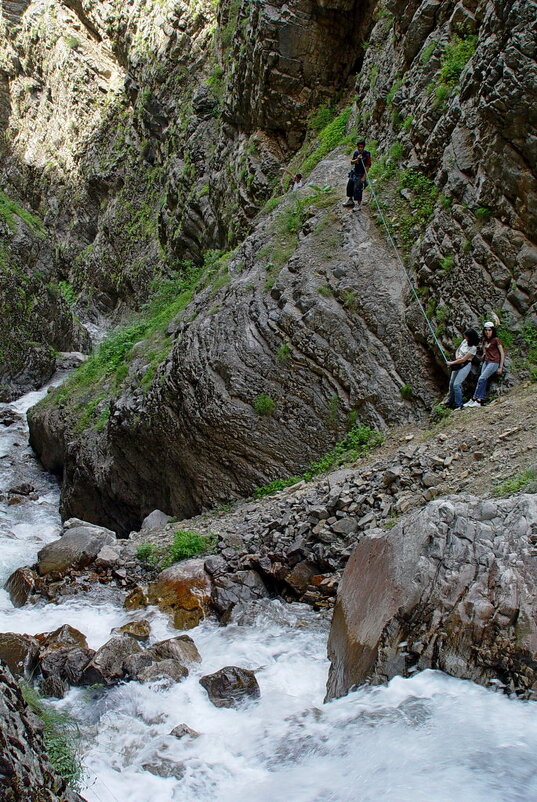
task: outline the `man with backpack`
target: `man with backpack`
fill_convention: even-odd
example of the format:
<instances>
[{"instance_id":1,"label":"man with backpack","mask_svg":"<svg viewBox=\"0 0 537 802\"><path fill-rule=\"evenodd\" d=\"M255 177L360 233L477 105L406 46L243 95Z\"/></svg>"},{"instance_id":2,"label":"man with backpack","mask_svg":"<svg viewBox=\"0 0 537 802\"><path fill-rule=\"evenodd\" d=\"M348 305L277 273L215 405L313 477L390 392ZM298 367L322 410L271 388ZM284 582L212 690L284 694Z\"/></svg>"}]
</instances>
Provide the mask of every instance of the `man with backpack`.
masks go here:
<instances>
[{"instance_id":1,"label":"man with backpack","mask_svg":"<svg viewBox=\"0 0 537 802\"><path fill-rule=\"evenodd\" d=\"M342 206L360 210L361 208L363 190L367 183L367 172L371 165L371 154L365 148L365 141L360 139L357 144L351 160L352 170L349 172L346 190L347 199Z\"/></svg>"}]
</instances>

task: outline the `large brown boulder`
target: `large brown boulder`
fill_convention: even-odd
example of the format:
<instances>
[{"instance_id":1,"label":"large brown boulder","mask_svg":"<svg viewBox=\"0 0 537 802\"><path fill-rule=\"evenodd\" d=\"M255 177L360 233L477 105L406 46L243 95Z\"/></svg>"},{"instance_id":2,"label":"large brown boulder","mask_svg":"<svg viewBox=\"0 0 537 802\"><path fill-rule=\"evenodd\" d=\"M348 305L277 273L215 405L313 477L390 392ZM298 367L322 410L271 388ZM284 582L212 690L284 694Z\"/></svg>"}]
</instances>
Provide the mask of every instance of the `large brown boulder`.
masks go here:
<instances>
[{"instance_id":1,"label":"large brown boulder","mask_svg":"<svg viewBox=\"0 0 537 802\"><path fill-rule=\"evenodd\" d=\"M431 502L425 509L411 515L389 531L372 530L363 537L347 564L338 594L328 646L331 661L326 698L338 697L365 681L381 683L398 674L408 676L418 670L433 668L484 684L500 680L509 690L529 698L537 698L537 495L523 495L500 501L455 496Z\"/></svg>"},{"instance_id":2,"label":"large brown boulder","mask_svg":"<svg viewBox=\"0 0 537 802\"><path fill-rule=\"evenodd\" d=\"M24 606L33 592L35 587L36 575L32 569L26 566L17 569L6 581L5 588L9 595L12 603L14 607L20 607Z\"/></svg>"},{"instance_id":3,"label":"large brown boulder","mask_svg":"<svg viewBox=\"0 0 537 802\"><path fill-rule=\"evenodd\" d=\"M211 583L210 578L204 568L204 559L192 559L175 564L161 572L155 581L149 585L147 595L149 603L156 604L164 611L169 613L173 616L174 626L179 629L188 629L194 627L209 614L211 602Z\"/></svg>"},{"instance_id":4,"label":"large brown boulder","mask_svg":"<svg viewBox=\"0 0 537 802\"><path fill-rule=\"evenodd\" d=\"M14 676L28 676L32 674L37 664L37 658L39 650L39 642L34 638L28 635L13 633L0 633L0 658L8 667Z\"/></svg>"}]
</instances>

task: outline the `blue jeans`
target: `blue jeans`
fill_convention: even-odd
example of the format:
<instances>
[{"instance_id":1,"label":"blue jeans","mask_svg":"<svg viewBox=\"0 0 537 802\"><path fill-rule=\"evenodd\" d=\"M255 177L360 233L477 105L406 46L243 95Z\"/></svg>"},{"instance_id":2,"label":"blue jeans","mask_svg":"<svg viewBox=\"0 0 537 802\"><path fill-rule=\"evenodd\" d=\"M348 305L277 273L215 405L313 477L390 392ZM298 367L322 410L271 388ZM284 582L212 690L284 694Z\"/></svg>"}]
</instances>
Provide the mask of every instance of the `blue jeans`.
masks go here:
<instances>
[{"instance_id":1,"label":"blue jeans","mask_svg":"<svg viewBox=\"0 0 537 802\"><path fill-rule=\"evenodd\" d=\"M473 397L478 401L482 401L486 398L487 385L490 378L496 373L499 368L499 363L491 362L484 362L481 368L480 374Z\"/></svg>"},{"instance_id":2,"label":"blue jeans","mask_svg":"<svg viewBox=\"0 0 537 802\"><path fill-rule=\"evenodd\" d=\"M448 403L453 403L458 407L462 407L462 384L470 372L471 368L471 359L467 363L463 364L460 369L451 373L449 385L449 399Z\"/></svg>"}]
</instances>

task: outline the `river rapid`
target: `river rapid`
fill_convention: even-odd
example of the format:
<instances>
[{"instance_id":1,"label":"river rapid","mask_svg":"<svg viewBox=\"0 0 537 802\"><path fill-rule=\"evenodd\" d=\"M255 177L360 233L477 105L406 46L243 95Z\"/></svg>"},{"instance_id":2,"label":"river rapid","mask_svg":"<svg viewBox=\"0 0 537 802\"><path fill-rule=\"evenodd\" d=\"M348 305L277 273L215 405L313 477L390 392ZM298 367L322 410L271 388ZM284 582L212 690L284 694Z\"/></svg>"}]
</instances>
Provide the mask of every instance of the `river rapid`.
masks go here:
<instances>
[{"instance_id":1,"label":"river rapid","mask_svg":"<svg viewBox=\"0 0 537 802\"><path fill-rule=\"evenodd\" d=\"M84 774L80 793L91 802L382 802L537 802L537 703L522 702L438 672L426 671L409 679L395 678L386 687L362 688L328 704L323 704L328 666L326 644L329 622L306 606L261 601L239 610L226 628L207 621L190 632L203 658L182 684L129 682L109 689L76 688L54 706L67 710L79 721ZM58 512L59 489L55 480L41 469L28 446L25 413L46 391L39 391L0 408L20 414L20 420L0 428L0 494L24 482L34 485L35 497L10 506L0 500L0 589L15 567L34 563L39 548L59 536L61 524ZM0 630L32 634L51 631L66 622L83 631L93 649L108 641L112 628L143 616L151 621L153 641L177 634L157 609L126 613L119 591L106 594L102 586L58 603L13 608L5 590L0 590ZM201 676L229 664L255 669L262 697L238 710L215 708L198 682ZM184 723L201 734L196 738L170 736L172 728Z\"/></svg>"}]
</instances>

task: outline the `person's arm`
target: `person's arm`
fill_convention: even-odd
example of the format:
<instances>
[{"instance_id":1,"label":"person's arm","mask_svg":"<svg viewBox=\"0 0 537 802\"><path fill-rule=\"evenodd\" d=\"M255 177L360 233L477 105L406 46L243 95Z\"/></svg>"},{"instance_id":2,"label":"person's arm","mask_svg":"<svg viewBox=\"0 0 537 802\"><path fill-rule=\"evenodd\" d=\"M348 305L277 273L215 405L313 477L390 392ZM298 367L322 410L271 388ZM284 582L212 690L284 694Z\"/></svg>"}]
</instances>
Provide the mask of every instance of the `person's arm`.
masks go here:
<instances>
[{"instance_id":1,"label":"person's arm","mask_svg":"<svg viewBox=\"0 0 537 802\"><path fill-rule=\"evenodd\" d=\"M472 354L468 352L460 358L450 361L446 363L451 366L456 365L463 364L473 358L473 354Z\"/></svg>"},{"instance_id":2,"label":"person's arm","mask_svg":"<svg viewBox=\"0 0 537 802\"><path fill-rule=\"evenodd\" d=\"M498 347L500 354L500 365L498 369L497 373L500 374L503 372L503 366L505 358L505 354L504 349L500 341L498 341Z\"/></svg>"}]
</instances>

